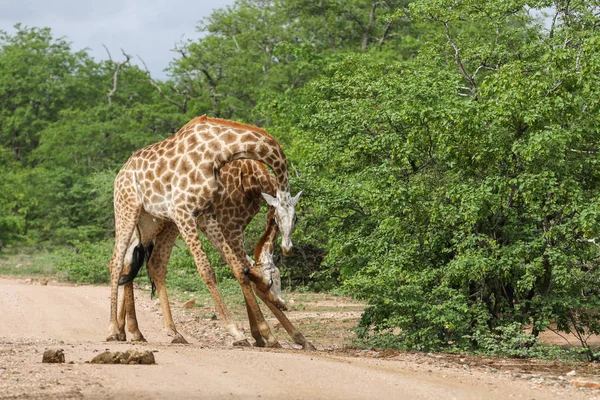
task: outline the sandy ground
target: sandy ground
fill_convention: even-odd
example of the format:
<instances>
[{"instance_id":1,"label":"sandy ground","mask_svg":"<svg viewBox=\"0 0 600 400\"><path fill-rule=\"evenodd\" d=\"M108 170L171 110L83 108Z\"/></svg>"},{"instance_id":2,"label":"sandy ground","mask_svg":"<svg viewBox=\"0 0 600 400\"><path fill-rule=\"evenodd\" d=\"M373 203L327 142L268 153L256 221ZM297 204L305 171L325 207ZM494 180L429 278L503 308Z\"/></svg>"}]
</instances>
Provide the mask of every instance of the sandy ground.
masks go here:
<instances>
[{"instance_id":1,"label":"sandy ground","mask_svg":"<svg viewBox=\"0 0 600 400\"><path fill-rule=\"evenodd\" d=\"M280 350L232 347L229 340L213 340L205 335L209 330L196 329L201 335L192 333L193 324L214 326L217 321L190 319L181 323L181 331L192 344L188 345L172 345L161 329L161 318L156 311L156 304L143 295L137 296L139 324L148 342L141 344L104 342L108 324L109 291L107 287L63 285L51 282L47 285L21 279L0 278L0 398L31 398L152 399L156 398L183 399L187 398L204 399L426 399L600 399L600 390L576 388L567 381L571 378L555 375L523 374L514 368L508 370L470 363L462 359L454 361L443 355L403 354L386 357L374 356L372 351L357 350L337 351L324 348L319 338L308 337L320 350L315 352L305 352L288 347ZM156 360L156 365L100 365L86 363L105 349L112 351L153 350ZM42 354L47 349L64 349L66 364L42 364ZM277 336L286 339L283 331Z\"/></svg>"}]
</instances>

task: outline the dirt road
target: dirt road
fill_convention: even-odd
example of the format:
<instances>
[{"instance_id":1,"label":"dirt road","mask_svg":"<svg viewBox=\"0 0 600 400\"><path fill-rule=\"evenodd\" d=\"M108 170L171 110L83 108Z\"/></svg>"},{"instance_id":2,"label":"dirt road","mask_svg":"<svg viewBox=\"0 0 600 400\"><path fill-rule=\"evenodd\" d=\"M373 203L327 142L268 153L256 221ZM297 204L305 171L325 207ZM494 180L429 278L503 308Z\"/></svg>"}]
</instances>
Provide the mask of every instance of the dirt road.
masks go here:
<instances>
[{"instance_id":1,"label":"dirt road","mask_svg":"<svg viewBox=\"0 0 600 400\"><path fill-rule=\"evenodd\" d=\"M108 323L109 289L105 287L60 285L52 282L47 285L15 279L0 278L0 398L108 398L149 399L157 398L258 399L400 399L580 399L599 398L600 391L576 389L567 384L550 385L487 369L439 366L434 362L423 362L422 357L390 360L335 354L326 351L306 352L291 349L273 350L239 348L196 339L183 329L182 332L192 345L170 345L168 337L161 331L161 317L151 310L150 300L145 296L138 296L140 326L149 343L141 344L104 342ZM106 349L123 351L133 349L154 351L157 365L101 365L85 363ZM67 364L41 364L43 351L50 349L64 349ZM309 338L321 349L318 338Z\"/></svg>"}]
</instances>

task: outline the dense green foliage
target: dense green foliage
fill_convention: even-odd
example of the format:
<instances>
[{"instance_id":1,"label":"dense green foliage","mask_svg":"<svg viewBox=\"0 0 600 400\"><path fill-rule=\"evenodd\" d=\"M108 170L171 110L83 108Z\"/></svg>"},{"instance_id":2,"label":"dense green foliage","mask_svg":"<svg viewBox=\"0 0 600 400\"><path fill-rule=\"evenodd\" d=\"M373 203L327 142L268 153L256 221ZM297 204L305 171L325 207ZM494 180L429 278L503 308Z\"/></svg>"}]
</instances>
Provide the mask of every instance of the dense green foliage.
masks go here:
<instances>
[{"instance_id":1,"label":"dense green foliage","mask_svg":"<svg viewBox=\"0 0 600 400\"><path fill-rule=\"evenodd\" d=\"M371 344L414 349L477 349L521 356L529 354L539 332L548 328L577 334L591 360L597 356L586 344L587 333L599 333L600 279L599 264L600 210L599 133L600 120L600 4L596 1L547 1L495 0L491 1L239 0L231 7L216 11L198 27L207 33L203 38L179 45L166 81L160 83L126 61L93 62L85 52L73 52L66 41L54 39L48 29L18 27L15 35L0 35L0 247L9 245L72 246L61 269L89 281L103 280L102 259L107 262L112 231L111 190L113 176L132 151L171 134L192 117L203 113L264 126L282 142L294 171L293 187L304 189L294 257L282 259L284 282L328 289L340 286L369 304L357 332ZM192 290L199 283L179 278L196 274L188 254L175 252L170 279ZM249 246L258 238L264 223L264 214L248 228ZM551 14L544 21L535 17L546 6Z\"/></svg>"}]
</instances>

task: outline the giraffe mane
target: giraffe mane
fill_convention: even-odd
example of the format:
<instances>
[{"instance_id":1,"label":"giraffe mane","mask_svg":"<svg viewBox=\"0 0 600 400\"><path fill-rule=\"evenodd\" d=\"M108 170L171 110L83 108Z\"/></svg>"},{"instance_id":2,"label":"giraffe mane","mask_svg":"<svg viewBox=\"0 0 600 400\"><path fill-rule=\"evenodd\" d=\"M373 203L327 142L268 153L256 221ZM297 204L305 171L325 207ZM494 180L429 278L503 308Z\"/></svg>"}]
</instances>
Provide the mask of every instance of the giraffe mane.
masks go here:
<instances>
[{"instance_id":1,"label":"giraffe mane","mask_svg":"<svg viewBox=\"0 0 600 400\"><path fill-rule=\"evenodd\" d=\"M179 129L179 130L176 134L176 135L181 133L185 131L188 128L200 122L205 122L207 119L207 117L204 113L204 115L197 117L194 118L187 123Z\"/></svg>"},{"instance_id":2,"label":"giraffe mane","mask_svg":"<svg viewBox=\"0 0 600 400\"><path fill-rule=\"evenodd\" d=\"M234 121L218 118L207 117L205 116L199 117L209 122L226 126L236 128L244 129L249 130L270 136L272 136L262 128L249 124L242 123Z\"/></svg>"},{"instance_id":3,"label":"giraffe mane","mask_svg":"<svg viewBox=\"0 0 600 400\"><path fill-rule=\"evenodd\" d=\"M276 140L274 137L263 129L254 125L242 123L235 121L219 118L211 117L207 117L205 113L203 116L196 117L183 126L177 133L183 132L188 128L198 123L205 122L216 124L229 127L243 129L248 130L259 133L265 135L274 140Z\"/></svg>"}]
</instances>

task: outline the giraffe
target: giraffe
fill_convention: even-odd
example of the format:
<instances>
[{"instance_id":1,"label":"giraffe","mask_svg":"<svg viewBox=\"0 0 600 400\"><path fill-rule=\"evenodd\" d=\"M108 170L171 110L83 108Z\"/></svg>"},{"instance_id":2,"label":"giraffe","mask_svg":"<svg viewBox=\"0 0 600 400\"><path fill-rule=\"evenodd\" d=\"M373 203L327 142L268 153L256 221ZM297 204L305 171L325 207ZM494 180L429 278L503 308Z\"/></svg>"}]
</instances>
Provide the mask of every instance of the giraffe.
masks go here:
<instances>
[{"instance_id":1,"label":"giraffe","mask_svg":"<svg viewBox=\"0 0 600 400\"><path fill-rule=\"evenodd\" d=\"M111 273L110 317L108 340L124 340L119 328L117 313L118 283L123 270L124 257L140 217L145 216L152 220L167 220L174 223L193 256L197 269L206 282L214 278L214 273L204 252L198 236L198 217L202 216L205 224L204 231L215 238L242 289L249 314L254 316L256 329L270 347L278 344L263 316L249 282L249 276L243 272L250 269L246 259L237 257L222 233L214 213L214 204L219 188L219 171L227 162L248 158L263 162L274 171L276 179L276 196L262 194L267 203L274 208L274 218L280 228L282 253L287 256L292 250L291 235L294 229L295 217L295 208L301 193L293 197L290 192L287 162L279 143L265 131L257 127L203 115L191 120L176 133L160 142L148 146L134 153L117 174L114 185L115 245L109 265ZM238 342L246 339L233 322L226 327ZM162 240L175 240L172 234L161 232L157 237ZM216 286L208 286L214 298L222 297ZM226 320L226 310L217 303L217 312Z\"/></svg>"},{"instance_id":2,"label":"giraffe","mask_svg":"<svg viewBox=\"0 0 600 400\"><path fill-rule=\"evenodd\" d=\"M215 214L224 235L239 257L246 257L244 247L244 230L261 207L261 193L275 194L275 179L263 165L253 160L244 159L227 164L221 170L221 187L215 206ZM307 350L315 349L291 323L282 311L287 309L285 303L281 297L281 282L279 272L273 261L272 254L278 231L274 218L273 208L270 207L266 229L255 249L256 264L249 272L249 277L259 297L268 306L295 342ZM168 248L152 254L147 265L159 293L164 325L169 335L174 337L173 343L188 343L175 329L170 309L165 286L167 262L173 243L156 240L154 245L159 249ZM125 288L125 294L122 298L119 314L119 329L125 335L125 314L128 318L127 325L135 340L145 341L138 327L133 302L133 286L128 283ZM174 223L164 221L158 230L147 224L143 224L135 233L143 239L133 238L127 254L132 255L134 246L141 242L144 247L148 247L159 229L176 230ZM253 316L249 314L252 332L258 346L265 346L259 331L257 331ZM248 345L247 341L241 341L237 345ZM213 237L207 235L210 241L216 245ZM131 257L125 260L126 266ZM203 228L201 220L198 225ZM207 285L215 283L207 281ZM223 299L215 299L216 302Z\"/></svg>"}]
</instances>

